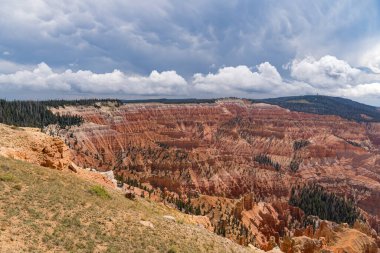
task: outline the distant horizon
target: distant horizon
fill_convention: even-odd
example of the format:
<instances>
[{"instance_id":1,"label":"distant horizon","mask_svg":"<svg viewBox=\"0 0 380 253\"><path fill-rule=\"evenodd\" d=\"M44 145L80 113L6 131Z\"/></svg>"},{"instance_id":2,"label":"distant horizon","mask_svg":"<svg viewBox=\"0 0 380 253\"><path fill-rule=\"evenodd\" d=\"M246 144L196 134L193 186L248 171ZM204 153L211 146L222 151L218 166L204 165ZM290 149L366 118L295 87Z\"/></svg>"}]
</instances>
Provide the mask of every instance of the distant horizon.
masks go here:
<instances>
[{"instance_id":1,"label":"distant horizon","mask_svg":"<svg viewBox=\"0 0 380 253\"><path fill-rule=\"evenodd\" d=\"M178 101L185 100L217 100L228 99L251 100L260 100L273 99L284 98L295 97L295 98L312 96L331 97L346 99L362 104L374 107L380 108L380 104L376 105L361 102L354 99L347 98L338 96L331 96L319 94L312 95L308 94L303 95L289 96L272 97L258 98L236 97L233 96L229 97L208 97L204 98L198 97L200 98L192 97L168 97L146 98L128 98L106 97L97 97L75 98L64 98L42 99L14 99L0 98L0 100L11 101L50 101L48 100L57 101L61 100L65 101L86 100L109 100L130 101L134 101L138 102L164 100L180 100Z\"/></svg>"}]
</instances>

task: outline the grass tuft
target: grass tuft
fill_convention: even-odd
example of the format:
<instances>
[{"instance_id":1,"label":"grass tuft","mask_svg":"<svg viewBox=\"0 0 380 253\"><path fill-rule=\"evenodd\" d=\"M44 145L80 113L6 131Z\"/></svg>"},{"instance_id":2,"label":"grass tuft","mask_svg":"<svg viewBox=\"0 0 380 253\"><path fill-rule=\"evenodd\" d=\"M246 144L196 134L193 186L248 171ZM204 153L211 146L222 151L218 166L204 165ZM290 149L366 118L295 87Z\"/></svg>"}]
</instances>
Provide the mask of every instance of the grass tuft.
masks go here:
<instances>
[{"instance_id":1,"label":"grass tuft","mask_svg":"<svg viewBox=\"0 0 380 253\"><path fill-rule=\"evenodd\" d=\"M176 253L177 251L176 252L175 248L171 248L166 252L169 253Z\"/></svg>"},{"instance_id":2,"label":"grass tuft","mask_svg":"<svg viewBox=\"0 0 380 253\"><path fill-rule=\"evenodd\" d=\"M95 195L104 199L111 199L111 197L108 192L107 192L103 186L95 185L90 188L90 193L91 193Z\"/></svg>"},{"instance_id":3,"label":"grass tuft","mask_svg":"<svg viewBox=\"0 0 380 253\"><path fill-rule=\"evenodd\" d=\"M15 178L12 174L8 173L3 173L1 174L0 175L0 181L6 182L10 182L15 180Z\"/></svg>"}]
</instances>

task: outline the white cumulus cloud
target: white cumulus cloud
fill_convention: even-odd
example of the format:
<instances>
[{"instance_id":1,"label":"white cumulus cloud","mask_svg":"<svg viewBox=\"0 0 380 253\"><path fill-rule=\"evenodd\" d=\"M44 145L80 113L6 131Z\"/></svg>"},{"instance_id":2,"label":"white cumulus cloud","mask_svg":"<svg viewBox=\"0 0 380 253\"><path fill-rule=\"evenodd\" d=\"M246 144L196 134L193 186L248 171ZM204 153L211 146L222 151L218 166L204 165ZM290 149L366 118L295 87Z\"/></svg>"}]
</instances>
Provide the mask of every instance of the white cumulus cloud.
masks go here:
<instances>
[{"instance_id":1,"label":"white cumulus cloud","mask_svg":"<svg viewBox=\"0 0 380 253\"><path fill-rule=\"evenodd\" d=\"M240 92L268 92L276 86L281 85L282 79L276 68L267 62L257 65L257 71L252 71L249 67L242 65L235 67L224 67L219 69L217 73L210 73L206 75L198 73L193 75L193 84L196 89L207 92L219 94L227 94L231 91L231 95Z\"/></svg>"},{"instance_id":2,"label":"white cumulus cloud","mask_svg":"<svg viewBox=\"0 0 380 253\"><path fill-rule=\"evenodd\" d=\"M369 68L370 69L375 73L380 74L380 44L378 44L366 50L362 55L359 61L361 65L362 65Z\"/></svg>"},{"instance_id":3,"label":"white cumulus cloud","mask_svg":"<svg viewBox=\"0 0 380 253\"><path fill-rule=\"evenodd\" d=\"M315 91L323 94L350 97L363 97L367 96L378 97L380 96L380 75L378 74L365 71L359 68L352 67L350 64L343 60L338 59L334 56L326 55L317 60L312 57L307 57L303 59L296 59L292 61L288 67L290 70L290 74L293 79L293 82L297 81L309 84Z\"/></svg>"},{"instance_id":4,"label":"white cumulus cloud","mask_svg":"<svg viewBox=\"0 0 380 253\"><path fill-rule=\"evenodd\" d=\"M186 80L174 71L166 71L160 72L153 70L149 76L126 74L119 70L114 70L113 72L100 74L82 70L75 72L69 69L63 72L56 72L45 63L41 63L32 70L20 70L10 74L0 74L0 89L24 89L36 91L42 90L61 91L66 91L84 92L97 94L106 93L119 93L131 95L148 95L152 94L157 95L167 95L180 94L186 92L187 84Z\"/></svg>"},{"instance_id":5,"label":"white cumulus cloud","mask_svg":"<svg viewBox=\"0 0 380 253\"><path fill-rule=\"evenodd\" d=\"M333 56L327 55L322 57L318 60L312 57L307 57L301 60L297 59L293 60L290 66L290 73L293 78L302 81L312 84L315 88L330 88L338 86L345 86L356 82L361 74L361 70L351 67L346 61L340 60Z\"/></svg>"},{"instance_id":6,"label":"white cumulus cloud","mask_svg":"<svg viewBox=\"0 0 380 253\"><path fill-rule=\"evenodd\" d=\"M0 94L8 92L28 94L28 90L37 93L70 95L68 94L103 96L130 97L146 96L159 97L168 96L187 97L221 97L234 96L251 98L289 96L290 95L319 94L354 98L365 102L368 97L373 101L380 99L380 74L369 72L360 68L353 67L347 62L332 56L327 55L317 59L310 57L293 60L287 67L291 78L283 78L276 68L268 62L262 63L253 68L245 65L222 67L212 73L205 74L199 73L194 74L190 79L186 80L174 70L159 72L154 70L148 75L132 74L117 70L105 73L98 73L88 70L74 71L70 69L60 71L53 69L45 63L41 63L35 66L13 64L7 61L0 61L0 68L4 67L0 79Z\"/></svg>"},{"instance_id":7,"label":"white cumulus cloud","mask_svg":"<svg viewBox=\"0 0 380 253\"><path fill-rule=\"evenodd\" d=\"M369 97L375 97L379 98L380 96L380 82L376 82L372 83L368 83L360 84L350 88L343 89L339 89L334 93L341 96L354 98Z\"/></svg>"}]
</instances>

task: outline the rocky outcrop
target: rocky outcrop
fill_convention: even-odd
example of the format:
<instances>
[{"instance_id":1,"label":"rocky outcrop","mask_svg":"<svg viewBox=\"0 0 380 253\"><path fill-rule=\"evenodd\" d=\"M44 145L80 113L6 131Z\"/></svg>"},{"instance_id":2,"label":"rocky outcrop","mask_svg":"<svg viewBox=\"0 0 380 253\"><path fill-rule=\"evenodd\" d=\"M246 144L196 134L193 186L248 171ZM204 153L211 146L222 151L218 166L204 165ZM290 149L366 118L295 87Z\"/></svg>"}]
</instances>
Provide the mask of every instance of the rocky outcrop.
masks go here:
<instances>
[{"instance_id":1,"label":"rocky outcrop","mask_svg":"<svg viewBox=\"0 0 380 253\"><path fill-rule=\"evenodd\" d=\"M314 238L323 238L323 248L327 250L331 250L333 252L341 253L345 252L350 253L359 252L378 253L378 248L375 239L368 235L354 228L350 228L345 224L341 224L337 225L326 221L322 221L320 225L314 234Z\"/></svg>"},{"instance_id":2,"label":"rocky outcrop","mask_svg":"<svg viewBox=\"0 0 380 253\"><path fill-rule=\"evenodd\" d=\"M379 228L380 204L380 162L378 125L370 123L360 123L346 120L336 116L318 115L290 111L279 107L265 104L255 104L242 100L221 100L213 104L185 104L181 105L155 104L129 104L118 107L104 106L100 108L92 107L68 107L52 110L65 114L71 113L81 115L85 120L84 125L59 132L71 149L76 163L83 167L91 167L103 170L114 169L119 176L135 178L145 183L179 193L194 191L204 194L237 198L254 191L257 201L270 202L274 198L286 200L293 185L306 182L315 182L338 194L353 197L358 203L359 207L366 211L375 229ZM261 163L254 157L264 154L281 167ZM308 144L299 146L294 143L303 140Z\"/></svg>"},{"instance_id":3,"label":"rocky outcrop","mask_svg":"<svg viewBox=\"0 0 380 253\"><path fill-rule=\"evenodd\" d=\"M308 253L327 252L325 251L321 251L324 242L323 239L315 239L305 236L301 236L299 237L287 238L283 241L281 246L281 250L286 253Z\"/></svg>"},{"instance_id":4,"label":"rocky outcrop","mask_svg":"<svg viewBox=\"0 0 380 253\"><path fill-rule=\"evenodd\" d=\"M40 129L11 127L6 125L0 124L0 155L11 158L26 161L46 167L60 170L68 168L71 162L71 154L68 148L60 138L54 138L40 132Z\"/></svg>"},{"instance_id":5,"label":"rocky outcrop","mask_svg":"<svg viewBox=\"0 0 380 253\"><path fill-rule=\"evenodd\" d=\"M242 212L242 222L250 231L255 237L256 243L262 247L266 248L271 240L278 246L280 243L280 238L287 236L294 236L293 232L295 228L301 227L301 222L304 216L303 211L298 208L290 206L284 202L275 202L271 203L259 202L252 205L251 209L247 209Z\"/></svg>"},{"instance_id":6,"label":"rocky outcrop","mask_svg":"<svg viewBox=\"0 0 380 253\"><path fill-rule=\"evenodd\" d=\"M345 224L337 224L326 221L318 221L315 232L313 228L306 228L301 235L290 237L285 237L280 243L282 251L286 253L305 252L311 253L324 252L328 252L341 253L345 252L350 253L362 252L369 253L378 253L378 248L375 239L370 235L364 233L355 228L350 228Z\"/></svg>"},{"instance_id":7,"label":"rocky outcrop","mask_svg":"<svg viewBox=\"0 0 380 253\"><path fill-rule=\"evenodd\" d=\"M377 252L378 247L376 241L378 238L376 232L365 223L357 221L352 228L345 224L337 224L332 222L321 220L315 216L305 216L302 210L298 208L290 206L286 202L276 201L272 201L272 203L259 202L255 202L253 194L249 194L237 200L219 197L201 196L192 202L195 206L200 205L207 218L209 218L214 231L223 231L224 236L230 239L246 245L251 245L267 251L282 249L278 252L294 253L309 252L309 253L326 252ZM241 233L249 235L243 239Z\"/></svg>"}]
</instances>

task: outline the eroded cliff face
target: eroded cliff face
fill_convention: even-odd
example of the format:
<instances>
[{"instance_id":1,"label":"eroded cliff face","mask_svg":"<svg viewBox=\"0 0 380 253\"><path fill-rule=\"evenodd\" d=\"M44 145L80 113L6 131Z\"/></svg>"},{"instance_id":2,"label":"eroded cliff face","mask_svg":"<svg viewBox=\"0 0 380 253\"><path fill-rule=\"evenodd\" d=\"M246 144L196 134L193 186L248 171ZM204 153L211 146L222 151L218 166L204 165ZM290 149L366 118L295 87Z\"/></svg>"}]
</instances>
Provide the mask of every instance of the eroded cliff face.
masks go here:
<instances>
[{"instance_id":1,"label":"eroded cliff face","mask_svg":"<svg viewBox=\"0 0 380 253\"><path fill-rule=\"evenodd\" d=\"M346 120L335 116L326 116L294 112L275 106L264 104L254 104L241 100L221 100L214 104L190 104L178 105L156 104L130 104L117 107L107 106L98 108L94 107L67 107L54 110L55 112L77 114L84 118L85 122L82 126L59 132L71 149L74 161L81 166L107 170L114 169L119 175L134 178L160 188L179 193L199 192L203 194L236 198L253 191L259 200L268 202L272 199L286 200L293 185L309 181L317 182L331 191L355 198L361 208L369 214L369 220L374 228L379 230L380 204L380 156L378 151L380 142L380 126L376 124L364 124ZM274 163L278 163L281 168L259 162L255 157L264 154ZM297 141L306 141L304 145L295 146Z\"/></svg>"},{"instance_id":2,"label":"eroded cliff face","mask_svg":"<svg viewBox=\"0 0 380 253\"><path fill-rule=\"evenodd\" d=\"M71 153L63 141L59 138L54 138L43 133L41 133L39 129L31 128L25 128L13 127L2 124L0 124L0 155L14 159L26 161L46 167L61 170L68 168L71 163Z\"/></svg>"}]
</instances>

